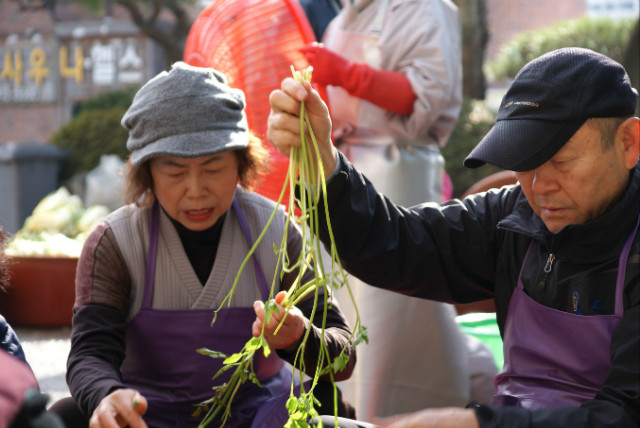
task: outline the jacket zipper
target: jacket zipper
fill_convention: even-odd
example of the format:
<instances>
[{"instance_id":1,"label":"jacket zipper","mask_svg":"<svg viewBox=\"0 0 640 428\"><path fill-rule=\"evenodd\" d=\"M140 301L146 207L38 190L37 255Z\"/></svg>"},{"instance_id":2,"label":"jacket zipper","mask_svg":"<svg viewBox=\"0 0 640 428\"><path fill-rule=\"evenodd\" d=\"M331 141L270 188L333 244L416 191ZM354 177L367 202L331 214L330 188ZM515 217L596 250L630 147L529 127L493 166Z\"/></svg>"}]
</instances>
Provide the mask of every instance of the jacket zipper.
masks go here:
<instances>
[{"instance_id":1,"label":"jacket zipper","mask_svg":"<svg viewBox=\"0 0 640 428\"><path fill-rule=\"evenodd\" d=\"M547 261L543 270L544 271L544 275L541 281L539 282L538 287L541 291L545 289L548 277L553 267L553 265L555 261L555 256L553 253L549 253Z\"/></svg>"}]
</instances>

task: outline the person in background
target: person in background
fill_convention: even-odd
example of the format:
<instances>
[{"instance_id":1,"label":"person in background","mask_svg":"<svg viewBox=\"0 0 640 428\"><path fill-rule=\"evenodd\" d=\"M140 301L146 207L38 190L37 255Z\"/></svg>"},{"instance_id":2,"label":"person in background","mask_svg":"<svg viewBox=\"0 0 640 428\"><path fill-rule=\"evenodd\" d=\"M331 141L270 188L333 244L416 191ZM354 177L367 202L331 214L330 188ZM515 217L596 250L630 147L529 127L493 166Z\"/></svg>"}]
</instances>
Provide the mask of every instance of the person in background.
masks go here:
<instances>
[{"instance_id":1,"label":"person in background","mask_svg":"<svg viewBox=\"0 0 640 428\"><path fill-rule=\"evenodd\" d=\"M428 201L439 202L451 196L443 196L444 161L440 152L454 129L462 104L461 28L457 8L450 0L343 0L341 12L329 25L320 44L309 44L301 50L313 68L312 83L325 85L333 127L332 141L352 163L372 181L378 190L400 205L409 206ZM352 376L342 387L364 421L376 415L387 415L416 410L429 406L461 405L471 399L488 400L493 392L493 378L498 369L490 350L478 340L463 333L455 320L457 314L454 307L444 303L414 299L371 287L352 277L350 281L363 325L367 327L370 341L359 349L359 363ZM416 325L425 325L419 341L402 333ZM345 309L348 318L351 322L355 315Z\"/></svg>"},{"instance_id":2,"label":"person in background","mask_svg":"<svg viewBox=\"0 0 640 428\"><path fill-rule=\"evenodd\" d=\"M19 428L63 428L62 422L54 415L47 412L46 407L49 398L40 392L38 382L27 361L18 337L9 323L0 314L0 427ZM1 225L0 227L0 293L4 293L9 286L9 260L4 251L7 237Z\"/></svg>"},{"instance_id":3,"label":"person in background","mask_svg":"<svg viewBox=\"0 0 640 428\"><path fill-rule=\"evenodd\" d=\"M19 339L12 327L0 313L0 348L6 352L29 366ZM9 286L10 277L9 268L10 261L4 250L6 245L7 237L1 225L0 228L0 293L4 293Z\"/></svg>"},{"instance_id":4,"label":"person in background","mask_svg":"<svg viewBox=\"0 0 640 428\"><path fill-rule=\"evenodd\" d=\"M465 166L475 168L487 163L515 172L519 183L440 204L426 203L407 208L392 203L331 144L331 117L316 92L290 78L283 81L281 90L272 92L268 137L283 155L300 142L297 116L300 101L304 101L318 143L325 173L329 215L335 243L345 269L371 285L418 298L464 303L493 298L504 347L505 366L495 379L496 393L490 403L471 403L466 407L432 408L374 421L384 427L493 428L497 427L594 428L634 428L640 425L640 118L633 116L639 97L622 65L589 49L569 47L551 51L526 64L516 76L502 100L495 125L465 159ZM424 325L417 325L403 333L417 341ZM321 225L320 239L328 243L326 225Z\"/></svg>"},{"instance_id":5,"label":"person in background","mask_svg":"<svg viewBox=\"0 0 640 428\"><path fill-rule=\"evenodd\" d=\"M303 9L310 24L315 36L318 41L322 40L326 28L334 17L337 15L341 8L341 3L337 0L298 0Z\"/></svg>"},{"instance_id":6,"label":"person in background","mask_svg":"<svg viewBox=\"0 0 640 428\"><path fill-rule=\"evenodd\" d=\"M129 131L126 194L129 204L109 215L88 237L78 263L75 302L67 378L72 398L56 403L56 409L76 426L106 427L117 426L145 427L196 426L202 420L193 416L194 405L212 397L212 387L224 383L231 374L211 380L223 363L195 352L203 347L229 355L240 351L253 334L258 336L264 319L264 302L269 298L271 279L278 278L275 300L279 303L296 276L296 271L282 275L273 246L280 245L287 226L287 255L295 260L301 249L300 229L286 223L283 209L278 211L251 259L244 268L229 307L220 308L212 326L213 315L228 294L244 260L275 209L275 203L250 191L265 169L268 154L258 139L251 136L247 128L244 93L228 86L224 75L210 68L198 68L177 61L170 70L159 74L140 88L121 123ZM282 427L288 418L285 402L290 393L292 374L285 362L293 363L306 327L312 328L304 355L308 374L315 374L321 330L323 302L312 320L313 295L291 310L277 335L272 334L282 316L273 312L264 334L273 352L267 359L259 352L253 367L262 387L246 381L237 392L226 427ZM324 333L330 359L336 357L348 344L350 330L334 298L329 298L327 324ZM324 412L333 413L333 387L324 397L320 386L316 391ZM349 362L345 369L334 374L337 380L349 377L355 363L355 350L348 348ZM337 396L340 414L354 414L348 403ZM220 418L209 426L220 426Z\"/></svg>"}]
</instances>

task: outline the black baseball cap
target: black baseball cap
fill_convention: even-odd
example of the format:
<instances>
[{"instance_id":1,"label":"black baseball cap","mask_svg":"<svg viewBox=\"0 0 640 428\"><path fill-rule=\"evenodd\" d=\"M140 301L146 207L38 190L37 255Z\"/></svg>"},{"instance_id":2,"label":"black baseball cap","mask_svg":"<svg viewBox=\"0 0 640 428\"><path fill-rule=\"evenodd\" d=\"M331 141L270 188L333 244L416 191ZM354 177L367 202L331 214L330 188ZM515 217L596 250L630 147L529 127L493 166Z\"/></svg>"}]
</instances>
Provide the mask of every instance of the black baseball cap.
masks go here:
<instances>
[{"instance_id":1,"label":"black baseball cap","mask_svg":"<svg viewBox=\"0 0 640 428\"><path fill-rule=\"evenodd\" d=\"M639 93L631 86L629 77L621 65L608 57L588 49L572 47L551 51L526 64L516 76L502 100L495 125L463 161L466 167L475 168L488 163L508 170L525 171L535 169L551 158L589 118L604 117L632 117L635 111Z\"/></svg>"}]
</instances>

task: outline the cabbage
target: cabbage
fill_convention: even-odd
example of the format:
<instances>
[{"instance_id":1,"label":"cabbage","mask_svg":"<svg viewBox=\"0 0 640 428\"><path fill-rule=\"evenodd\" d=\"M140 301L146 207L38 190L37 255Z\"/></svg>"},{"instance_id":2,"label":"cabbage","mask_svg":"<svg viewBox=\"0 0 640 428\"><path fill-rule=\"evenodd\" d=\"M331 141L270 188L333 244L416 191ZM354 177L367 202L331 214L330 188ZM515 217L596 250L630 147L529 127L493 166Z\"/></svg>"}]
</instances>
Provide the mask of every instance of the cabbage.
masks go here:
<instances>
[{"instance_id":1,"label":"cabbage","mask_svg":"<svg viewBox=\"0 0 640 428\"><path fill-rule=\"evenodd\" d=\"M6 249L6 254L10 256L52 256L79 257L84 243L71 238L61 233L55 233L43 232L35 236L25 237L17 236L10 241Z\"/></svg>"},{"instance_id":2,"label":"cabbage","mask_svg":"<svg viewBox=\"0 0 640 428\"><path fill-rule=\"evenodd\" d=\"M58 232L67 235L73 234L76 220L80 217L84 209L82 200L76 195L70 194L66 188L62 187L56 191L48 195L37 204L32 213L25 221L23 230L28 233L32 233L47 232L54 233Z\"/></svg>"},{"instance_id":3,"label":"cabbage","mask_svg":"<svg viewBox=\"0 0 640 428\"><path fill-rule=\"evenodd\" d=\"M87 234L91 232L102 220L105 217L110 213L109 209L103 205L91 205L83 212L76 222L76 234Z\"/></svg>"},{"instance_id":4,"label":"cabbage","mask_svg":"<svg viewBox=\"0 0 640 428\"><path fill-rule=\"evenodd\" d=\"M26 219L22 229L17 232L8 242L6 253L11 256L57 256L78 257L88 235L110 211L105 205L91 205L85 209L81 197L71 194L64 186L60 188L46 196L37 204L30 216Z\"/></svg>"}]
</instances>

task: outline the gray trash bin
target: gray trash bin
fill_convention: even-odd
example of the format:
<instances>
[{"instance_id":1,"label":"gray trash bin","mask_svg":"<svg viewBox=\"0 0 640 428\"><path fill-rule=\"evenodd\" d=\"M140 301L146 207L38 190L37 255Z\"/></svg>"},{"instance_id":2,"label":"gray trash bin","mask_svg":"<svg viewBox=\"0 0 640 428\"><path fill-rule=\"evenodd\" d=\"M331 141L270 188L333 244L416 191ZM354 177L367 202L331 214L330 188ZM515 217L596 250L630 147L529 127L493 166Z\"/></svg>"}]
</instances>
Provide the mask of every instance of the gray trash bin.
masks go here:
<instances>
[{"instance_id":1,"label":"gray trash bin","mask_svg":"<svg viewBox=\"0 0 640 428\"><path fill-rule=\"evenodd\" d=\"M50 193L58 188L58 179L60 163L64 156L64 152L55 146L47 144L17 143L9 142L0 144L0 223L7 233L12 234L19 230L40 200Z\"/></svg>"}]
</instances>

